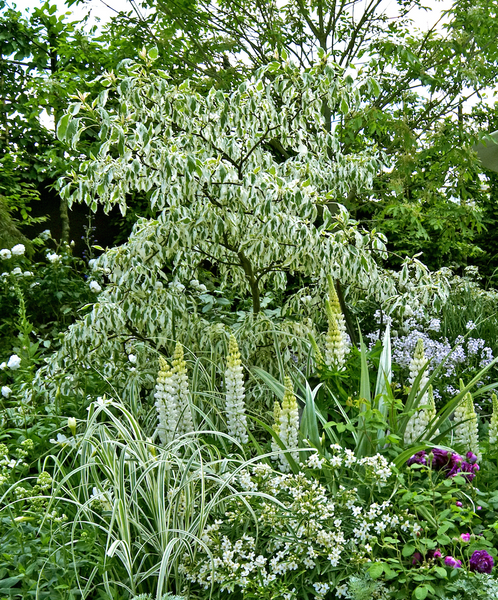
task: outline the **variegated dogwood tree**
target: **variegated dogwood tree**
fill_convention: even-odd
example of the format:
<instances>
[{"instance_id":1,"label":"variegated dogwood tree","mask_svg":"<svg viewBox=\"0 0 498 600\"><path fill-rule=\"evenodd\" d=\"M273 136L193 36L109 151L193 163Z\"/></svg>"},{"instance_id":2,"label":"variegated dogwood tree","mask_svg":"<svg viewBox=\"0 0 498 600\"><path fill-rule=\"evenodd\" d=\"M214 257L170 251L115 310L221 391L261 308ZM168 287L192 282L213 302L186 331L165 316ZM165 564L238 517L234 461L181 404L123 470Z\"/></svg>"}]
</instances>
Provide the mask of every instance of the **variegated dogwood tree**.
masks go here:
<instances>
[{"instance_id":1,"label":"variegated dogwood tree","mask_svg":"<svg viewBox=\"0 0 498 600\"><path fill-rule=\"evenodd\" d=\"M402 273L391 273L382 268L381 261L386 252L386 238L374 231L362 230L341 204L351 190L367 189L382 165L382 157L374 146L358 153L343 154L333 125L360 108L363 92L377 89L374 80L354 81L324 56L313 68L302 70L285 61L271 63L230 93L212 89L205 97L194 91L187 81L178 87L169 83L167 75L148 74L155 52L141 54L141 62L125 61L117 72L105 76L109 88L92 100L83 93L59 123L58 135L75 149L82 145L87 128L98 132L99 146L60 182L61 195L70 202L85 202L95 210L99 202L107 211L117 204L124 214L128 197L145 192L157 217L138 220L126 244L105 251L94 267L104 272L109 282L90 312L67 332L58 362L65 356L87 356L90 348L111 357L112 343L116 352L122 351L123 339L152 340L158 347L181 334L185 343L198 343L201 335L192 325L200 320L188 282L198 279L198 268L207 262L216 268L221 288L232 288L251 297L254 315L260 313L263 293L286 291L288 276L300 276L308 287L286 297L283 312L298 322L309 316L302 302L303 295L317 299L316 310L324 310L320 300L327 287L327 275L339 280L347 291L375 297L381 305L392 308L401 303L406 292L424 302L434 302L446 293L442 276L432 276L418 261L407 262ZM333 114L331 128L323 115Z\"/></svg>"}]
</instances>

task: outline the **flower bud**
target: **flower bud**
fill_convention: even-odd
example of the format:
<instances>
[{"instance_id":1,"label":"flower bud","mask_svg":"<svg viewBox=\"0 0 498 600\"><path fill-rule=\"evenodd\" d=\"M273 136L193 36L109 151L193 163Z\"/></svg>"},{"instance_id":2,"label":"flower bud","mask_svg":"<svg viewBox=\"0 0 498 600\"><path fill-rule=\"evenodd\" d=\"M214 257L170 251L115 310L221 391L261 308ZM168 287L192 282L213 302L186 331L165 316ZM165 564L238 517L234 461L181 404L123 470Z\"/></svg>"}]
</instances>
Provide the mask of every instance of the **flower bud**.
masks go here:
<instances>
[{"instance_id":1,"label":"flower bud","mask_svg":"<svg viewBox=\"0 0 498 600\"><path fill-rule=\"evenodd\" d=\"M76 435L76 431L77 423L76 419L73 417L69 417L68 420L67 424L73 435Z\"/></svg>"}]
</instances>

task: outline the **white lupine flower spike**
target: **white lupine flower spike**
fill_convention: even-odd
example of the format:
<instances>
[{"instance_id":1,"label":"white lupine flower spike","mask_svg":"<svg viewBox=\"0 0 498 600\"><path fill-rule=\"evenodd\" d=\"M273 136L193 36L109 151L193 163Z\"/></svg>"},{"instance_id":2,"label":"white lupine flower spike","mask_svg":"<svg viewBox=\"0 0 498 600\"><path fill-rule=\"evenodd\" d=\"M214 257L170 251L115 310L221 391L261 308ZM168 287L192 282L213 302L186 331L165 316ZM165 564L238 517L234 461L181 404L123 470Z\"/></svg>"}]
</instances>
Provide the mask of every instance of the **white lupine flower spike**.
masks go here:
<instances>
[{"instance_id":1,"label":"white lupine flower spike","mask_svg":"<svg viewBox=\"0 0 498 600\"><path fill-rule=\"evenodd\" d=\"M409 419L405 432L405 443L412 443L420 437L424 432L436 413L432 388L430 386L419 401L417 410ZM420 372L426 366L427 360L425 356L423 340L418 339L413 358L410 364L410 374L409 381L412 386ZM427 370L425 370L418 385L417 393L419 394L428 382Z\"/></svg>"},{"instance_id":2,"label":"white lupine flower spike","mask_svg":"<svg viewBox=\"0 0 498 600\"><path fill-rule=\"evenodd\" d=\"M292 381L288 375L284 379L285 391L281 406L279 435L282 442L287 450L291 451L291 455L294 460L298 462L298 454L296 450L298 446L299 420L299 414L297 401L294 394ZM281 471L289 471L289 464L285 455L281 453L280 460Z\"/></svg>"},{"instance_id":3,"label":"white lupine flower spike","mask_svg":"<svg viewBox=\"0 0 498 600\"><path fill-rule=\"evenodd\" d=\"M478 461L482 461L482 455L479 448L478 425L477 418L471 393L467 392L462 401L455 411L454 416L455 423L459 424L453 429L453 444L462 446L465 452L470 451L474 453L477 457Z\"/></svg>"},{"instance_id":4,"label":"white lupine flower spike","mask_svg":"<svg viewBox=\"0 0 498 600\"><path fill-rule=\"evenodd\" d=\"M155 404L158 414L158 423L157 432L162 443L167 444L173 441L175 437L194 430L191 408L191 403L187 372L182 345L177 341L171 368L163 357L159 357L160 366L154 396L156 400Z\"/></svg>"},{"instance_id":5,"label":"white lupine flower spike","mask_svg":"<svg viewBox=\"0 0 498 600\"><path fill-rule=\"evenodd\" d=\"M489 431L489 442L491 446L497 445L498 439L498 400L497 396L493 392L492 396L492 400L493 410L490 422Z\"/></svg>"},{"instance_id":6,"label":"white lupine flower spike","mask_svg":"<svg viewBox=\"0 0 498 600\"><path fill-rule=\"evenodd\" d=\"M329 367L338 370L342 370L345 365L345 359L346 355L349 350L344 317L342 312L337 294L331 277L329 277L329 294L326 303L326 307L328 322L328 329L326 337L325 352L325 364Z\"/></svg>"},{"instance_id":7,"label":"white lupine flower spike","mask_svg":"<svg viewBox=\"0 0 498 600\"><path fill-rule=\"evenodd\" d=\"M158 414L158 423L157 432L163 445L165 445L173 440L177 428L179 415L177 403L177 387L172 370L164 358L159 357L160 366L154 396L156 400L155 404Z\"/></svg>"},{"instance_id":8,"label":"white lupine flower spike","mask_svg":"<svg viewBox=\"0 0 498 600\"><path fill-rule=\"evenodd\" d=\"M191 401L186 364L184 357L183 347L181 343L177 341L173 358L173 371L176 377L178 393L178 398L177 403L180 413L180 418L178 428L180 434L192 432L194 428L191 407Z\"/></svg>"},{"instance_id":9,"label":"white lupine flower spike","mask_svg":"<svg viewBox=\"0 0 498 600\"><path fill-rule=\"evenodd\" d=\"M225 403L225 407L228 429L228 433L238 441L243 444L248 443L247 426L245 411L245 392L240 352L235 337L231 335L229 341L229 352L227 358L227 367L225 373L225 384L226 390Z\"/></svg>"}]
</instances>

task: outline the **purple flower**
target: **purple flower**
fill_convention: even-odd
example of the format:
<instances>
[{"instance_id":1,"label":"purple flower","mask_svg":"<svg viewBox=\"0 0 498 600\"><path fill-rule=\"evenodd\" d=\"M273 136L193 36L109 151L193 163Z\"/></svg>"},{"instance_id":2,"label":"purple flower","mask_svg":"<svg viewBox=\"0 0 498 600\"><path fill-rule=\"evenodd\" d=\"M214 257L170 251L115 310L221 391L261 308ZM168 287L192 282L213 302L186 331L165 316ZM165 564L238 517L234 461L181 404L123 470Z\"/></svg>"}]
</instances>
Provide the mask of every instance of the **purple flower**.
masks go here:
<instances>
[{"instance_id":1,"label":"purple flower","mask_svg":"<svg viewBox=\"0 0 498 600\"><path fill-rule=\"evenodd\" d=\"M458 507L462 507L463 505L461 501L456 501L455 504Z\"/></svg>"},{"instance_id":2,"label":"purple flower","mask_svg":"<svg viewBox=\"0 0 498 600\"><path fill-rule=\"evenodd\" d=\"M470 450L466 455L467 461L471 464L475 464L477 461L477 456L473 453Z\"/></svg>"},{"instance_id":3,"label":"purple flower","mask_svg":"<svg viewBox=\"0 0 498 600\"><path fill-rule=\"evenodd\" d=\"M427 453L423 450L414 455L407 461L407 465L410 466L413 464L416 464L427 465Z\"/></svg>"},{"instance_id":4,"label":"purple flower","mask_svg":"<svg viewBox=\"0 0 498 600\"><path fill-rule=\"evenodd\" d=\"M428 455L426 451L421 451L413 455L407 462L408 467L413 464L428 465L434 469L444 471L448 478L460 475L470 482L474 479L479 470L479 466L476 462L477 458L475 454L469 451L466 455L467 461L459 454L437 448L433 448ZM462 504L457 502L458 507Z\"/></svg>"},{"instance_id":5,"label":"purple flower","mask_svg":"<svg viewBox=\"0 0 498 600\"><path fill-rule=\"evenodd\" d=\"M471 541L470 540L470 533L462 533L460 537L462 541L467 542Z\"/></svg>"},{"instance_id":6,"label":"purple flower","mask_svg":"<svg viewBox=\"0 0 498 600\"><path fill-rule=\"evenodd\" d=\"M461 561L450 556L446 556L444 560L444 564L449 567L456 568L460 568L463 566L462 565Z\"/></svg>"},{"instance_id":7,"label":"purple flower","mask_svg":"<svg viewBox=\"0 0 498 600\"><path fill-rule=\"evenodd\" d=\"M485 573L490 574L494 565L494 560L492 556L488 554L487 550L476 550L472 555L470 559L470 570L481 573Z\"/></svg>"},{"instance_id":8,"label":"purple flower","mask_svg":"<svg viewBox=\"0 0 498 600\"><path fill-rule=\"evenodd\" d=\"M432 469L441 469L447 466L449 462L453 455L449 452L435 447L432 451L433 456L432 465Z\"/></svg>"},{"instance_id":9,"label":"purple flower","mask_svg":"<svg viewBox=\"0 0 498 600\"><path fill-rule=\"evenodd\" d=\"M442 558L442 554L440 550L438 549L437 548L434 552L433 558Z\"/></svg>"},{"instance_id":10,"label":"purple flower","mask_svg":"<svg viewBox=\"0 0 498 600\"><path fill-rule=\"evenodd\" d=\"M417 563L422 562L423 558L420 552L419 553L418 551L413 554L412 565L416 565Z\"/></svg>"}]
</instances>

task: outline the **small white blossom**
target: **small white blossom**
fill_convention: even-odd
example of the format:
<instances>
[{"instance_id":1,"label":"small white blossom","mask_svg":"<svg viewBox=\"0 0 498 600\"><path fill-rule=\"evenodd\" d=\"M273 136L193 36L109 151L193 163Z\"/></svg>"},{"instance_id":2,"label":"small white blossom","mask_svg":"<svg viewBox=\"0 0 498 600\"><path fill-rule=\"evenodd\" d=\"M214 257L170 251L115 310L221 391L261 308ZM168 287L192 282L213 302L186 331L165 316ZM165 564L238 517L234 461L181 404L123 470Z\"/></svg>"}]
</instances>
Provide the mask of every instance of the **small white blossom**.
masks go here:
<instances>
[{"instance_id":1,"label":"small white blossom","mask_svg":"<svg viewBox=\"0 0 498 600\"><path fill-rule=\"evenodd\" d=\"M136 355L132 354L129 354L128 357L129 362L136 365L137 359Z\"/></svg>"},{"instance_id":2,"label":"small white blossom","mask_svg":"<svg viewBox=\"0 0 498 600\"><path fill-rule=\"evenodd\" d=\"M14 270L13 268L12 274L15 275L22 275L22 271L21 268L17 267Z\"/></svg>"},{"instance_id":3,"label":"small white blossom","mask_svg":"<svg viewBox=\"0 0 498 600\"><path fill-rule=\"evenodd\" d=\"M23 274L24 277L29 277L33 276L33 273L30 271L25 271Z\"/></svg>"},{"instance_id":4,"label":"small white blossom","mask_svg":"<svg viewBox=\"0 0 498 600\"><path fill-rule=\"evenodd\" d=\"M0 252L0 258L3 260L7 260L11 258L12 256L12 254L10 250L8 249L1 249Z\"/></svg>"},{"instance_id":5,"label":"small white blossom","mask_svg":"<svg viewBox=\"0 0 498 600\"><path fill-rule=\"evenodd\" d=\"M51 231L48 229L47 229L40 233L38 237L42 240L46 241L47 240L51 237Z\"/></svg>"},{"instance_id":6,"label":"small white blossom","mask_svg":"<svg viewBox=\"0 0 498 600\"><path fill-rule=\"evenodd\" d=\"M9 398L12 392L11 388L7 386L2 386L1 391L3 397L8 398Z\"/></svg>"},{"instance_id":7,"label":"small white blossom","mask_svg":"<svg viewBox=\"0 0 498 600\"><path fill-rule=\"evenodd\" d=\"M7 363L7 367L13 370L16 370L20 368L21 363L21 359L18 355L14 354L9 359Z\"/></svg>"},{"instance_id":8,"label":"small white blossom","mask_svg":"<svg viewBox=\"0 0 498 600\"><path fill-rule=\"evenodd\" d=\"M16 244L11 250L12 255L15 256L20 256L24 255L25 251L25 246L22 244Z\"/></svg>"},{"instance_id":9,"label":"small white blossom","mask_svg":"<svg viewBox=\"0 0 498 600\"><path fill-rule=\"evenodd\" d=\"M7 367L7 363L5 361L0 364L0 370L5 370Z\"/></svg>"},{"instance_id":10,"label":"small white blossom","mask_svg":"<svg viewBox=\"0 0 498 600\"><path fill-rule=\"evenodd\" d=\"M93 280L89 282L89 284L90 290L95 293L99 293L101 290L102 289L100 285L95 281Z\"/></svg>"},{"instance_id":11,"label":"small white blossom","mask_svg":"<svg viewBox=\"0 0 498 600\"><path fill-rule=\"evenodd\" d=\"M74 436L76 433L77 423L76 418L72 417L69 417L68 420L68 427L71 431Z\"/></svg>"},{"instance_id":12,"label":"small white blossom","mask_svg":"<svg viewBox=\"0 0 498 600\"><path fill-rule=\"evenodd\" d=\"M55 253L48 253L47 256L47 260L51 263L56 264L54 263L59 263L61 260L61 256Z\"/></svg>"}]
</instances>

